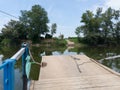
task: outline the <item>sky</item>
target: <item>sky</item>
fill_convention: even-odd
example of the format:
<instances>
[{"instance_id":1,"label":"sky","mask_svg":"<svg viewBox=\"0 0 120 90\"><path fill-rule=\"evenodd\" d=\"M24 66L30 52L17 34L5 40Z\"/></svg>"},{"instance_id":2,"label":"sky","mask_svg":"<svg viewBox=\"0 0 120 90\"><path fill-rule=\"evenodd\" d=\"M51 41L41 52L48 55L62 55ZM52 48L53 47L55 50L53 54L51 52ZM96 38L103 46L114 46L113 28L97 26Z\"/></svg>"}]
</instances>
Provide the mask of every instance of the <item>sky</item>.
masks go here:
<instances>
[{"instance_id":1,"label":"sky","mask_svg":"<svg viewBox=\"0 0 120 90\"><path fill-rule=\"evenodd\" d=\"M49 20L50 21L48 25L50 26L52 23L56 23L57 25L57 34L56 32L55 36L60 36L58 35L63 34L65 38L66 37L72 37L76 36L75 33L76 26L77 27L81 25L81 23L80 22L82 14L87 10L90 10L94 12L97 8L98 7L102 7L104 11L105 10L109 7L111 7L118 10L119 8L120 10L120 0L0 0L0 10L1 10L8 13L13 15L17 17L19 17L21 15L20 11L23 10L30 10L33 5L38 4L41 6L47 11ZM4 26L4 25L8 23L11 19L16 20L18 19L9 16L2 13L0 13L0 31Z\"/></svg>"}]
</instances>

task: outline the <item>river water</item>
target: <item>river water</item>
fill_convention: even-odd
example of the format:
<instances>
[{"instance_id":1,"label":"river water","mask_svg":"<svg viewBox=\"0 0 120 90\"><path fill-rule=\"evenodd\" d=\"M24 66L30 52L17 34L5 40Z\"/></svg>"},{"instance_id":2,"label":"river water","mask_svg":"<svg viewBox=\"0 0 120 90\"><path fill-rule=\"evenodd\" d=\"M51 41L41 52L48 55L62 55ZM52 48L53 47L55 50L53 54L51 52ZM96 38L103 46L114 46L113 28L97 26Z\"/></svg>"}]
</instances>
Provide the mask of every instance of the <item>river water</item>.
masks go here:
<instances>
[{"instance_id":1,"label":"river water","mask_svg":"<svg viewBox=\"0 0 120 90\"><path fill-rule=\"evenodd\" d=\"M91 58L92 58L112 69L118 72L120 72L120 58L107 60L101 60L101 59L112 56L120 55L120 47L89 47L73 48L69 49L66 47L52 47L48 46L50 47L31 47L31 49L30 49L34 58L36 62L40 62L41 60L41 56L48 55L75 55L84 54ZM21 58L15 65L15 90L22 90L22 86L23 82L22 81L22 73L21 62ZM9 58L13 55L18 51L20 47L0 47L0 65L1 65L3 61L7 58ZM31 69L32 67L30 75L30 80L37 80L39 75L39 69L40 69L39 65L33 64L32 63ZM2 86L3 80L3 72L4 71L0 70L0 90L3 90L3 84Z\"/></svg>"}]
</instances>

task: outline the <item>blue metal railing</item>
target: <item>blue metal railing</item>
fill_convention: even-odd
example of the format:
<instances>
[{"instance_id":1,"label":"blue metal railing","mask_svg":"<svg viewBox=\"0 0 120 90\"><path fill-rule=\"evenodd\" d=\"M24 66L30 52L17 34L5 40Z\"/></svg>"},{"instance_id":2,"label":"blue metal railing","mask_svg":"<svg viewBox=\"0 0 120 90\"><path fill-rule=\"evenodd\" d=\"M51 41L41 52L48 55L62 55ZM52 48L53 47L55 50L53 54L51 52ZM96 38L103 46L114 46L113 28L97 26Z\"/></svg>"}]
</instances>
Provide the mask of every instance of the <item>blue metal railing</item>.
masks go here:
<instances>
[{"instance_id":1,"label":"blue metal railing","mask_svg":"<svg viewBox=\"0 0 120 90\"><path fill-rule=\"evenodd\" d=\"M25 68L26 62L25 58L26 60L27 55L29 55L29 51L28 44L27 43L23 43L22 46L22 48L14 55L10 58L5 60L4 61L2 64L1 66L0 64L0 69L3 69L3 75L4 77L3 82L4 90L14 90L15 81L14 78L14 70L15 72L14 67L16 62L22 55L22 70L23 78L26 77L26 73ZM26 90L24 87L23 90ZM24 84L23 85L25 88ZM27 80L26 78L25 80Z\"/></svg>"}]
</instances>

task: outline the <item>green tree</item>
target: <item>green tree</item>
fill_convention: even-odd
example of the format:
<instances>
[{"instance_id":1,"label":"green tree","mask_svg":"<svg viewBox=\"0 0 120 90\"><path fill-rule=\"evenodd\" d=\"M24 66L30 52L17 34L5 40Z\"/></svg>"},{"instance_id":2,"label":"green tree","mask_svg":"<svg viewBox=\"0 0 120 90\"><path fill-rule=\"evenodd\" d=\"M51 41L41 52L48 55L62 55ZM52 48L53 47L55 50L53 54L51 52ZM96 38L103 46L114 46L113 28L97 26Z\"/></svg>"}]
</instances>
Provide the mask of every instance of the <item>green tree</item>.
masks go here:
<instances>
[{"instance_id":1,"label":"green tree","mask_svg":"<svg viewBox=\"0 0 120 90\"><path fill-rule=\"evenodd\" d=\"M79 39L80 36L80 33L82 33L81 27L80 26L76 28L75 33Z\"/></svg>"},{"instance_id":2,"label":"green tree","mask_svg":"<svg viewBox=\"0 0 120 90\"><path fill-rule=\"evenodd\" d=\"M26 35L26 31L24 31L24 25L19 21L12 20L8 22L9 23L5 25L3 29L2 27L2 34L4 37L5 38L11 39L12 40L17 39L15 40L20 39L26 39L27 33Z\"/></svg>"},{"instance_id":3,"label":"green tree","mask_svg":"<svg viewBox=\"0 0 120 90\"><path fill-rule=\"evenodd\" d=\"M94 14L90 11L88 10L84 13L83 13L81 21L83 24L82 26L78 27L76 31L75 32L78 36L80 33L79 29L80 27L83 32L84 36L84 41L89 44L93 45L104 44L110 45L111 44L119 44L120 42L120 19L119 21L120 17L120 10L115 10L110 7L104 12L102 12L102 8L99 8L97 9L95 14Z\"/></svg>"},{"instance_id":4,"label":"green tree","mask_svg":"<svg viewBox=\"0 0 120 90\"><path fill-rule=\"evenodd\" d=\"M113 34L115 38L115 39L119 45L120 42L120 20L119 22L120 14L120 10L114 10L114 29Z\"/></svg>"},{"instance_id":5,"label":"green tree","mask_svg":"<svg viewBox=\"0 0 120 90\"><path fill-rule=\"evenodd\" d=\"M57 28L57 24L55 23L53 23L51 27L51 33L52 37L54 33L55 35Z\"/></svg>"},{"instance_id":6,"label":"green tree","mask_svg":"<svg viewBox=\"0 0 120 90\"><path fill-rule=\"evenodd\" d=\"M6 38L11 39L12 40L17 39L19 35L18 36L17 27L18 21L11 20L8 24L3 27L5 28L2 28L2 33L5 39Z\"/></svg>"},{"instance_id":7,"label":"green tree","mask_svg":"<svg viewBox=\"0 0 120 90\"><path fill-rule=\"evenodd\" d=\"M99 26L100 22L99 15L95 15L97 16L95 18L95 16L91 11L87 10L86 13L83 13L81 21L81 22L84 24L80 27L84 34L84 39L85 43L92 45L96 45L99 41L99 37L100 33L99 35L100 31L99 28L100 24ZM97 13L99 14L101 12Z\"/></svg>"},{"instance_id":8,"label":"green tree","mask_svg":"<svg viewBox=\"0 0 120 90\"><path fill-rule=\"evenodd\" d=\"M96 15L94 17L94 26L96 31L96 35L101 36L101 30L102 18L102 8L97 8L96 13Z\"/></svg>"},{"instance_id":9,"label":"green tree","mask_svg":"<svg viewBox=\"0 0 120 90\"><path fill-rule=\"evenodd\" d=\"M18 21L12 20L9 22L7 22L9 23L5 25L3 29L2 27L2 36L5 38L2 40L2 44L9 45L11 44L9 43L18 43L20 40L20 36L23 40L25 34L22 32L23 28L22 24Z\"/></svg>"},{"instance_id":10,"label":"green tree","mask_svg":"<svg viewBox=\"0 0 120 90\"><path fill-rule=\"evenodd\" d=\"M8 44L13 41L13 42L17 42L24 39L29 39L34 41L39 40L40 35L43 34L47 33L49 31L48 28L47 24L49 21L47 16L47 12L39 5L35 5L31 7L33 8L32 9L28 11L27 10L21 11L21 16L19 17L19 21L12 20L8 22L9 23L5 25L3 29L2 27L2 35L4 39L4 40L0 42L2 42L6 44Z\"/></svg>"},{"instance_id":11,"label":"green tree","mask_svg":"<svg viewBox=\"0 0 120 90\"><path fill-rule=\"evenodd\" d=\"M84 12L82 16L81 22L85 24L82 26L83 31L85 36L87 36L91 34L92 34L92 25L91 24L93 23L91 23L93 19L94 14L90 11L88 9L85 14Z\"/></svg>"},{"instance_id":12,"label":"green tree","mask_svg":"<svg viewBox=\"0 0 120 90\"><path fill-rule=\"evenodd\" d=\"M20 19L21 23L23 23L27 32L28 36L28 38L34 40L32 41L37 40L38 40L42 33L43 34L44 34L48 32L49 31L48 28L47 24L49 21L47 15L47 13L44 8L43 8L39 5L35 5L31 7L33 8L32 9L28 11L24 10L25 11L21 11L21 14Z\"/></svg>"},{"instance_id":13,"label":"green tree","mask_svg":"<svg viewBox=\"0 0 120 90\"><path fill-rule=\"evenodd\" d=\"M104 14L103 12L102 19L102 34L105 40L105 43L108 43L108 39L109 37L115 37L113 36L112 36L113 28L113 20L112 22L114 10L112 8L108 8L105 12Z\"/></svg>"}]
</instances>

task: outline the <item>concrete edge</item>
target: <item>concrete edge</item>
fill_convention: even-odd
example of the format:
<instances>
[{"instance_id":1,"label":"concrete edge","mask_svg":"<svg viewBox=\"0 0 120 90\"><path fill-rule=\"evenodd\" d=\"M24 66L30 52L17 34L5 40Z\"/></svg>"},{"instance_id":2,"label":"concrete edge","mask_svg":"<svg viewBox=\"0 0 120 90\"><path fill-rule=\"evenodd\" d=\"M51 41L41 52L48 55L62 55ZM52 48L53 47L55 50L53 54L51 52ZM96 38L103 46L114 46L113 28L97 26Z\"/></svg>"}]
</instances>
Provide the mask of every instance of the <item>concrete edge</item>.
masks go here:
<instances>
[{"instance_id":1,"label":"concrete edge","mask_svg":"<svg viewBox=\"0 0 120 90\"><path fill-rule=\"evenodd\" d=\"M115 71L110 68L109 68L106 66L102 64L91 58L89 59L98 65L111 73L116 75L120 77L120 73L119 73Z\"/></svg>"}]
</instances>

